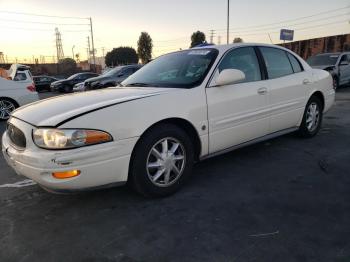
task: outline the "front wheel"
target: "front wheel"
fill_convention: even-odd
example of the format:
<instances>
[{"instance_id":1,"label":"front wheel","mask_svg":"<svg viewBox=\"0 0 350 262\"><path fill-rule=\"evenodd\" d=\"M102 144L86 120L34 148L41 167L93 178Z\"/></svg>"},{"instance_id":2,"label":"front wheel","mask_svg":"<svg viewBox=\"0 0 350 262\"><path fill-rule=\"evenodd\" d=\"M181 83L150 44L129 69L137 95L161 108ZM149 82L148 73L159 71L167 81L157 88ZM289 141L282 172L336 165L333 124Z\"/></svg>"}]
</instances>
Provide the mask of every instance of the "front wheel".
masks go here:
<instances>
[{"instance_id":1,"label":"front wheel","mask_svg":"<svg viewBox=\"0 0 350 262\"><path fill-rule=\"evenodd\" d=\"M129 175L129 182L137 192L143 195L151 197L163 197L175 193L184 183L191 172L194 160L194 153L192 143L186 132L174 125L170 124L163 124L153 128L144 135L138 143L134 151L131 163Z\"/></svg>"},{"instance_id":2,"label":"front wheel","mask_svg":"<svg viewBox=\"0 0 350 262\"><path fill-rule=\"evenodd\" d=\"M67 85L66 84L63 88L63 92L66 93L71 93L73 91L72 87L71 87Z\"/></svg>"},{"instance_id":3,"label":"front wheel","mask_svg":"<svg viewBox=\"0 0 350 262\"><path fill-rule=\"evenodd\" d=\"M312 96L308 102L306 106L301 125L300 126L298 132L300 136L308 138L315 136L317 134L321 127L323 114L323 109L321 100L316 96Z\"/></svg>"},{"instance_id":4,"label":"front wheel","mask_svg":"<svg viewBox=\"0 0 350 262\"><path fill-rule=\"evenodd\" d=\"M15 110L17 106L14 102L6 98L0 98L0 121L8 120L11 114L11 112Z\"/></svg>"},{"instance_id":5,"label":"front wheel","mask_svg":"<svg viewBox=\"0 0 350 262\"><path fill-rule=\"evenodd\" d=\"M333 77L333 86L334 90L337 90L339 87L339 81L337 77Z\"/></svg>"}]
</instances>

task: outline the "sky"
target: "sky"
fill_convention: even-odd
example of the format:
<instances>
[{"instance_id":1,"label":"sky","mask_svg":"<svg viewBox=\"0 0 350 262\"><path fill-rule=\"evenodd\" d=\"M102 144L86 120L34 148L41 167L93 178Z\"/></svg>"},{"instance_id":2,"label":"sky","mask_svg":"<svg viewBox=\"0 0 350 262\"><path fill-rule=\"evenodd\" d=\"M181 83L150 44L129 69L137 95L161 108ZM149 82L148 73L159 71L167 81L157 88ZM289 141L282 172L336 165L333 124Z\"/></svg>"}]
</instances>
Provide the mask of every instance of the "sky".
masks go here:
<instances>
[{"instance_id":1,"label":"sky","mask_svg":"<svg viewBox=\"0 0 350 262\"><path fill-rule=\"evenodd\" d=\"M227 0L115 0L101 0L97 1L85 0L0 0L0 50L10 60L16 58L30 60L44 55L46 60L52 59L56 52L54 31L57 26L61 34L64 56L72 56L72 52L80 54L81 60L86 59L88 42L87 38L90 34L90 30L88 17L92 17L96 54L100 56L115 47L124 46L137 47L137 40L142 31L148 32L152 36L154 47L153 53L155 57L165 53L189 47L191 34L198 30L205 32L208 42L210 38L210 30L214 30L214 43L226 44ZM279 43L279 28L295 29L295 40L299 40L331 35L350 33L350 0L245 0L230 0L230 42L236 37L241 37L246 42ZM71 18L44 17L40 16L17 14L26 13L54 16L75 17Z\"/></svg>"}]
</instances>

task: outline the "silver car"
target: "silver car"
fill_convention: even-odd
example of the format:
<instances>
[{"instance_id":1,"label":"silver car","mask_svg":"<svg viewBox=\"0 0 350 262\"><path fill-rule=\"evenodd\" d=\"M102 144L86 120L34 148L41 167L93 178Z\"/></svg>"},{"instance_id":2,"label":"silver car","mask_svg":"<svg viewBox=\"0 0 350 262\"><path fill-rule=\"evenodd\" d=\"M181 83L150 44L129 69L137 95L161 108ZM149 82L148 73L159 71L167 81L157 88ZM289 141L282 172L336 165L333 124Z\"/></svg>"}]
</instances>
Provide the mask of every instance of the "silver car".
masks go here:
<instances>
[{"instance_id":1,"label":"silver car","mask_svg":"<svg viewBox=\"0 0 350 262\"><path fill-rule=\"evenodd\" d=\"M333 79L333 83L334 89L336 89L341 86L350 85L350 52L346 52L340 53L324 53L320 54L310 57L307 61L311 67L328 71L332 75Z\"/></svg>"}]
</instances>

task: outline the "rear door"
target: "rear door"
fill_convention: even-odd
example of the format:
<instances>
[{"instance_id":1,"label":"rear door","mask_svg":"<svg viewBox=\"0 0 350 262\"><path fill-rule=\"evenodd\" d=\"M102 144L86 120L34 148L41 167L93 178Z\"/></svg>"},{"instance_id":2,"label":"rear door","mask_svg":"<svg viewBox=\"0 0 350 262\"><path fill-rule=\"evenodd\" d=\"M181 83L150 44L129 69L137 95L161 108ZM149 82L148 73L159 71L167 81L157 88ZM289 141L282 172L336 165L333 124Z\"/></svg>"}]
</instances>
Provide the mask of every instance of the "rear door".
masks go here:
<instances>
[{"instance_id":1,"label":"rear door","mask_svg":"<svg viewBox=\"0 0 350 262\"><path fill-rule=\"evenodd\" d=\"M268 77L269 97L270 126L269 133L272 133L297 126L303 114L305 105L305 100L307 92L307 85L312 84L312 77L311 72L308 72L303 69L301 64L294 55L282 49L271 47L258 47L261 53L265 63Z\"/></svg>"}]
</instances>

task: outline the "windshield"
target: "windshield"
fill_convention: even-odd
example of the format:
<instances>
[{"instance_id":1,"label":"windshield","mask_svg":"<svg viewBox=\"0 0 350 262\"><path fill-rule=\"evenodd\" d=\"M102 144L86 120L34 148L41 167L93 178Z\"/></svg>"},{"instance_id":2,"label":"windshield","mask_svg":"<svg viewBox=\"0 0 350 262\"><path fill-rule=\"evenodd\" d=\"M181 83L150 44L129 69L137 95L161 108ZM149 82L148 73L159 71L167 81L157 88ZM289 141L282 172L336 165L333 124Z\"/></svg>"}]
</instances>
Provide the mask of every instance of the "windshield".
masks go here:
<instances>
[{"instance_id":1,"label":"windshield","mask_svg":"<svg viewBox=\"0 0 350 262\"><path fill-rule=\"evenodd\" d=\"M122 83L123 86L142 86L163 87L186 88L191 88L200 84L204 79L218 54L218 50L210 48L212 49L197 49L182 51L161 56L143 67L124 81Z\"/></svg>"},{"instance_id":2,"label":"windshield","mask_svg":"<svg viewBox=\"0 0 350 262\"><path fill-rule=\"evenodd\" d=\"M110 70L104 74L102 75L105 76L113 76L117 74L121 71L122 67L118 67L114 68Z\"/></svg>"},{"instance_id":3,"label":"windshield","mask_svg":"<svg viewBox=\"0 0 350 262\"><path fill-rule=\"evenodd\" d=\"M310 66L314 66L331 65L335 65L338 59L339 55L337 54L327 54L323 55L319 55L311 57L307 60L307 61Z\"/></svg>"}]
</instances>

